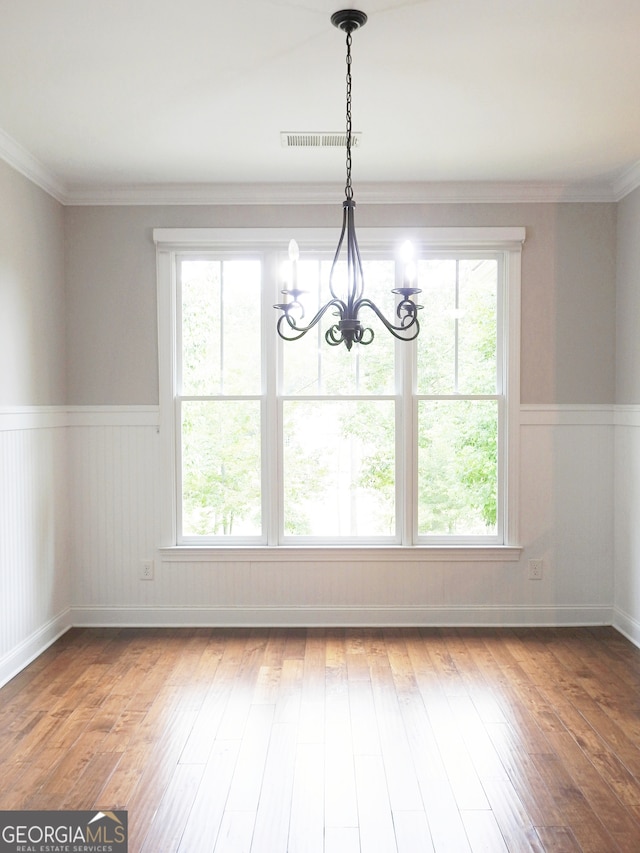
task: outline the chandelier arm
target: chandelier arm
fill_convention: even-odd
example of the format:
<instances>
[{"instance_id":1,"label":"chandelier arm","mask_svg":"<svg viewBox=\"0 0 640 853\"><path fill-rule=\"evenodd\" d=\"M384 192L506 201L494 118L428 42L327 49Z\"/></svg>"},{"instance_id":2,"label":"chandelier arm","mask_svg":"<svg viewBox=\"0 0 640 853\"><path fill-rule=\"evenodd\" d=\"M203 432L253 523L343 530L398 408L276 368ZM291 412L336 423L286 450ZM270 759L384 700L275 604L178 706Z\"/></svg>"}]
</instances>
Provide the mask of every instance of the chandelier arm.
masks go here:
<instances>
[{"instance_id":1,"label":"chandelier arm","mask_svg":"<svg viewBox=\"0 0 640 853\"><path fill-rule=\"evenodd\" d=\"M355 219L354 214L355 202L352 201L344 204L348 204L347 221L347 245L348 267L348 280L350 284L350 298L353 304L362 298L364 290L364 277L360 252L355 229Z\"/></svg>"},{"instance_id":2,"label":"chandelier arm","mask_svg":"<svg viewBox=\"0 0 640 853\"><path fill-rule=\"evenodd\" d=\"M340 298L336 292L333 285L334 275L339 259L341 253L345 235L347 232L347 202L345 202L343 206L343 214L342 227L336 250L334 256L329 277L329 287L331 295L335 300Z\"/></svg>"},{"instance_id":3,"label":"chandelier arm","mask_svg":"<svg viewBox=\"0 0 640 853\"><path fill-rule=\"evenodd\" d=\"M331 268L329 279L329 286L331 294L334 298L340 298L334 287L334 274L341 255L345 237L347 238L347 304L351 307L362 297L364 289L364 277L361 256L357 240L354 221L354 213L355 203L352 199L348 199L343 202L343 218L341 231Z\"/></svg>"},{"instance_id":4,"label":"chandelier arm","mask_svg":"<svg viewBox=\"0 0 640 853\"><path fill-rule=\"evenodd\" d=\"M337 346L343 343L345 339L337 324L335 324L327 329L324 336L327 343L331 346Z\"/></svg>"},{"instance_id":5,"label":"chandelier arm","mask_svg":"<svg viewBox=\"0 0 640 853\"><path fill-rule=\"evenodd\" d=\"M375 313L388 331L399 340L408 341L414 340L418 337L420 330L420 325L418 319L417 310L410 315L411 319L407 324L395 325L389 321L378 307L369 298L361 298L355 306L358 313L361 307L368 307ZM411 335L407 335L406 333L416 328Z\"/></svg>"},{"instance_id":6,"label":"chandelier arm","mask_svg":"<svg viewBox=\"0 0 640 853\"><path fill-rule=\"evenodd\" d=\"M298 326L295 320L290 317L287 309L281 305L275 305L274 307L283 311L277 322L277 331L281 338L288 341L298 340L314 327L331 307L336 307L341 318L347 310L345 303L338 298L334 298L321 307L307 326ZM285 322L288 327L294 334L286 334Z\"/></svg>"}]
</instances>

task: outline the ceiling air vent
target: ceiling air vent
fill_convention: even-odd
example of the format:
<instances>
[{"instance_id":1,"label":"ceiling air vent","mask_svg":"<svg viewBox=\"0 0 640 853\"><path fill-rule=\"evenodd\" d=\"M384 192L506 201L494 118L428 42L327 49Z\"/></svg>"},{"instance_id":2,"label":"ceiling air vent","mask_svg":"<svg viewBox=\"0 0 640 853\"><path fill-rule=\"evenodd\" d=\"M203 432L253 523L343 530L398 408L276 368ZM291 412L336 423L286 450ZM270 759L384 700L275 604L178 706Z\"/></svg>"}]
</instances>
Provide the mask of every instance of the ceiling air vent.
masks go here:
<instances>
[{"instance_id":1,"label":"ceiling air vent","mask_svg":"<svg viewBox=\"0 0 640 853\"><path fill-rule=\"evenodd\" d=\"M281 132L281 146L287 148L342 148L346 147L346 134L339 132ZM351 135L351 148L359 147L362 133L356 132Z\"/></svg>"}]
</instances>

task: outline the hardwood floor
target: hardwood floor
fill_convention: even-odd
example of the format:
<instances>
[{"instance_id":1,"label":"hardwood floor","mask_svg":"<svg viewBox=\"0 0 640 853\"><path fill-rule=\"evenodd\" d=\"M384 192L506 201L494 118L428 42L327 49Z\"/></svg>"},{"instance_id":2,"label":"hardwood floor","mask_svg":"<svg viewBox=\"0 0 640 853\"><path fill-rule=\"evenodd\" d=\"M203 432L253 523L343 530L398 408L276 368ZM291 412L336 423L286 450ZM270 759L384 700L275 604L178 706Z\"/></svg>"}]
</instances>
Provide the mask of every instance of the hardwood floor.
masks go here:
<instances>
[{"instance_id":1,"label":"hardwood floor","mask_svg":"<svg viewBox=\"0 0 640 853\"><path fill-rule=\"evenodd\" d=\"M612 629L135 629L73 629L0 691L0 809L128 809L130 853L225 853L243 851L254 853L384 853L542 851L557 853L633 853L640 850L640 652Z\"/></svg>"}]
</instances>

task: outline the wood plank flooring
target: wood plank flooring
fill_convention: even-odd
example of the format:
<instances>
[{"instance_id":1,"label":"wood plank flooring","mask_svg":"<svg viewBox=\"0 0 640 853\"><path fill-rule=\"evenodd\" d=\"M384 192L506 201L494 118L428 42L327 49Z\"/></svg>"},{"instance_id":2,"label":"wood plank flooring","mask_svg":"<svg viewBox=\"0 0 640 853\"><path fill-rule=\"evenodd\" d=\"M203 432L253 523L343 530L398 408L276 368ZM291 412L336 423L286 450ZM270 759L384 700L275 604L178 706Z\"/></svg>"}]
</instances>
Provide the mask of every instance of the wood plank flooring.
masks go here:
<instances>
[{"instance_id":1,"label":"wood plank flooring","mask_svg":"<svg viewBox=\"0 0 640 853\"><path fill-rule=\"evenodd\" d=\"M611 629L73 629L0 691L0 809L128 809L131 853L427 853L547 851L551 853L633 853L640 850L640 651Z\"/></svg>"}]
</instances>

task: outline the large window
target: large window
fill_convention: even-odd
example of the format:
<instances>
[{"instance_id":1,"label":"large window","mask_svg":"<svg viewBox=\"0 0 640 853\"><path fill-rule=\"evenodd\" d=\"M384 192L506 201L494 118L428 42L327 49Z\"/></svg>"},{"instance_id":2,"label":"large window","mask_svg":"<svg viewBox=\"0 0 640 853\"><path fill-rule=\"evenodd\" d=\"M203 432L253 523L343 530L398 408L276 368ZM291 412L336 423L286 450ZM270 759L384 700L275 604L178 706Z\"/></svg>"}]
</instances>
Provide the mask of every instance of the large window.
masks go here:
<instances>
[{"instance_id":1,"label":"large window","mask_svg":"<svg viewBox=\"0 0 640 853\"><path fill-rule=\"evenodd\" d=\"M289 271L286 252L289 234L267 229L256 231L158 230L161 411L171 469L167 545L495 545L514 544L514 422L518 407L517 362L519 311L519 258L523 229L414 230L422 332L414 343L396 342L371 313L374 341L370 346L329 347L323 337L331 318L298 341L284 342L276 335L276 304ZM390 317L394 311L392 291L404 273L397 252L400 235L383 228L360 233L366 292ZM304 229L296 234L301 252L297 276L309 318L326 299L336 233Z\"/></svg>"}]
</instances>

